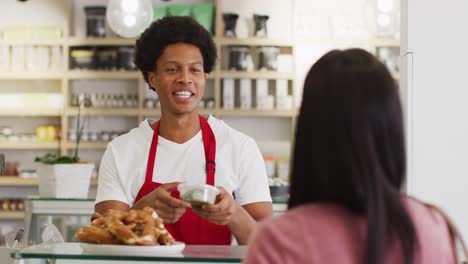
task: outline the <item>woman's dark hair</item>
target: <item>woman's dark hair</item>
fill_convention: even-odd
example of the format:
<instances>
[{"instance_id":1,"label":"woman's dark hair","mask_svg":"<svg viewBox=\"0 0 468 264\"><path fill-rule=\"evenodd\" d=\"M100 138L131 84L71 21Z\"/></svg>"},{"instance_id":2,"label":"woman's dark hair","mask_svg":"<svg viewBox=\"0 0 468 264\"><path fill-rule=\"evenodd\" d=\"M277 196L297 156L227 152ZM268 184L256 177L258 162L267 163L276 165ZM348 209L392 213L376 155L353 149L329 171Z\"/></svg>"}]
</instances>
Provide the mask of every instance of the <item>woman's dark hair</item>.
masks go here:
<instances>
[{"instance_id":1,"label":"woman's dark hair","mask_svg":"<svg viewBox=\"0 0 468 264\"><path fill-rule=\"evenodd\" d=\"M397 238L401 243L406 264L413 263L415 243L415 233L413 224L401 201L400 189L405 178L405 155L402 113L397 84L386 67L371 54L361 49L334 50L327 53L314 64L307 75L304 85L303 99L298 120L293 154L289 208L309 203L332 203L339 204L353 213L367 218L368 223L366 263L382 263L386 245Z\"/></svg>"},{"instance_id":2,"label":"woman's dark hair","mask_svg":"<svg viewBox=\"0 0 468 264\"><path fill-rule=\"evenodd\" d=\"M213 69L217 58L217 51L211 34L201 25L192 18L187 16L167 16L154 22L141 34L140 38L136 41L134 61L138 69L142 72L144 80L148 83L147 73L155 70L157 61L164 51L167 46L176 43L188 43L198 47L203 57L204 71L209 74Z\"/></svg>"}]
</instances>

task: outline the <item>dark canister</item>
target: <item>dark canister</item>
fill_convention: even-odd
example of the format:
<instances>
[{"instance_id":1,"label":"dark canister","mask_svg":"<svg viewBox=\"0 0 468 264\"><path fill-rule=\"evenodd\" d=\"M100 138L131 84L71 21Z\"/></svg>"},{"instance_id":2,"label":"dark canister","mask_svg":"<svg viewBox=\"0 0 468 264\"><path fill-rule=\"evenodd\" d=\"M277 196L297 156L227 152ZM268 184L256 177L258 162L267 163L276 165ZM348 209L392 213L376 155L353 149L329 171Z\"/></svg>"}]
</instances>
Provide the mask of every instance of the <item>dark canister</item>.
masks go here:
<instances>
[{"instance_id":1,"label":"dark canister","mask_svg":"<svg viewBox=\"0 0 468 264\"><path fill-rule=\"evenodd\" d=\"M250 52L249 47L245 46L230 46L228 47L229 51L229 64L228 66L229 70L239 70L243 71L247 70L248 63L247 58Z\"/></svg>"},{"instance_id":2,"label":"dark canister","mask_svg":"<svg viewBox=\"0 0 468 264\"><path fill-rule=\"evenodd\" d=\"M106 35L106 7L104 6L86 6L84 8L86 16L86 36L91 37L105 37Z\"/></svg>"},{"instance_id":3,"label":"dark canister","mask_svg":"<svg viewBox=\"0 0 468 264\"><path fill-rule=\"evenodd\" d=\"M99 49L96 53L97 69L102 70L116 70L118 66L118 52L116 48L112 47L104 47Z\"/></svg>"},{"instance_id":4,"label":"dark canister","mask_svg":"<svg viewBox=\"0 0 468 264\"><path fill-rule=\"evenodd\" d=\"M132 47L119 47L118 51L119 59L119 69L124 70L135 70L136 68L135 64L134 63L134 48Z\"/></svg>"},{"instance_id":5,"label":"dark canister","mask_svg":"<svg viewBox=\"0 0 468 264\"><path fill-rule=\"evenodd\" d=\"M266 37L267 35L267 21L269 18L269 16L267 15L263 15L253 14L255 26L254 35L256 37Z\"/></svg>"},{"instance_id":6,"label":"dark canister","mask_svg":"<svg viewBox=\"0 0 468 264\"><path fill-rule=\"evenodd\" d=\"M227 37L236 37L236 23L239 16L237 15L239 14L231 13L223 13L223 18L225 27L224 30L224 36Z\"/></svg>"}]
</instances>

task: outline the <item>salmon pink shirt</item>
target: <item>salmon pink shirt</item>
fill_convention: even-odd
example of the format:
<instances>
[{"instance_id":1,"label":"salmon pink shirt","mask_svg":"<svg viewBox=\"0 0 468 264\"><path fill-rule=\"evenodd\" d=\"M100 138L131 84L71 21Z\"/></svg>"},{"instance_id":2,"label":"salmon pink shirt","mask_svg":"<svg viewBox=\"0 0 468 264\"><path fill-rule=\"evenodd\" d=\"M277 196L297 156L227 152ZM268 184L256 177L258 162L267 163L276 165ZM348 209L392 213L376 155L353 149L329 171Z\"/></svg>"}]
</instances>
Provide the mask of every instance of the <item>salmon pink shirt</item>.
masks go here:
<instances>
[{"instance_id":1,"label":"salmon pink shirt","mask_svg":"<svg viewBox=\"0 0 468 264\"><path fill-rule=\"evenodd\" d=\"M309 263L313 264L318 263L360 264L365 263L366 249L367 222L365 218L354 215L342 207L331 204L308 204L293 209L281 215L265 221L253 235L245 258L243 263L250 264L273 264L277 263L288 264ZM446 223L441 215L414 199L405 197L402 200L413 222L419 246L416 248L414 264L451 264L455 262L452 250L448 228ZM403 263L402 250L399 243L390 243L385 254L385 264Z\"/></svg>"}]
</instances>

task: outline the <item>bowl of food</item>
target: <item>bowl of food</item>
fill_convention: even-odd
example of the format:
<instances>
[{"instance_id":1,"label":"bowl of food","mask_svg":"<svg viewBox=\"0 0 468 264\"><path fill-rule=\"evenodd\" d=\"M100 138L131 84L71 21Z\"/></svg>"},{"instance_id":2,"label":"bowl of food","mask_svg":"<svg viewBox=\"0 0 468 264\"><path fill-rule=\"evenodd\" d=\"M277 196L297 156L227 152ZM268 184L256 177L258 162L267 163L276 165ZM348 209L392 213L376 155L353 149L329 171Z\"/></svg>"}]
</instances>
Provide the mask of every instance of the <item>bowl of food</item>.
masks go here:
<instances>
[{"instance_id":1,"label":"bowl of food","mask_svg":"<svg viewBox=\"0 0 468 264\"><path fill-rule=\"evenodd\" d=\"M219 190L215 187L210 185L204 184L198 184L182 183L178 185L178 190L180 193L180 199L189 202L193 206L200 207L206 204L214 204L216 200L216 196L219 194Z\"/></svg>"}]
</instances>

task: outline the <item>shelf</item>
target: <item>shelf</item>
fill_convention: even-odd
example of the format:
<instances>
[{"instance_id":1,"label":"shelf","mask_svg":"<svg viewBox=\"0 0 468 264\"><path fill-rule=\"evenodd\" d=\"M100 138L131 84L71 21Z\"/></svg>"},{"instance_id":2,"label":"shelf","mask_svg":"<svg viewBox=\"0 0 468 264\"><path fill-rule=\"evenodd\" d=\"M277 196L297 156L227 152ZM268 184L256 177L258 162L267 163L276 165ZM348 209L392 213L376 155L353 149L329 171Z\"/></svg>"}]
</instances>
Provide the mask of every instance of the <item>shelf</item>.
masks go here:
<instances>
[{"instance_id":1,"label":"shelf","mask_svg":"<svg viewBox=\"0 0 468 264\"><path fill-rule=\"evenodd\" d=\"M255 110L257 109L247 110L236 109L232 110L220 110L219 113L220 116L232 116L253 117L293 117L297 115L297 111L291 110L275 110L277 109L271 110Z\"/></svg>"},{"instance_id":2,"label":"shelf","mask_svg":"<svg viewBox=\"0 0 468 264\"><path fill-rule=\"evenodd\" d=\"M281 39L259 38L228 38L223 37L219 38L215 38L216 42L222 45L234 45L255 46L282 46L286 47L293 46L293 42L289 39Z\"/></svg>"},{"instance_id":3,"label":"shelf","mask_svg":"<svg viewBox=\"0 0 468 264\"><path fill-rule=\"evenodd\" d=\"M36 178L23 178L16 176L0 176L0 186L37 186L38 184L38 179Z\"/></svg>"},{"instance_id":4,"label":"shelf","mask_svg":"<svg viewBox=\"0 0 468 264\"><path fill-rule=\"evenodd\" d=\"M375 46L396 47L400 47L400 43L401 41L400 39L384 38L373 38L369 41Z\"/></svg>"},{"instance_id":5,"label":"shelf","mask_svg":"<svg viewBox=\"0 0 468 264\"><path fill-rule=\"evenodd\" d=\"M143 117L153 117L158 116L158 118L161 114L160 109L152 109L144 108L146 109L142 109L140 112ZM199 113L204 116L212 115L216 115L216 110L214 109L198 109Z\"/></svg>"},{"instance_id":6,"label":"shelf","mask_svg":"<svg viewBox=\"0 0 468 264\"><path fill-rule=\"evenodd\" d=\"M93 45L98 46L103 45L114 46L131 46L135 45L135 43L136 39L132 39L118 38L119 37L113 38L85 38L73 37L68 39L67 43L71 46L82 46Z\"/></svg>"},{"instance_id":7,"label":"shelf","mask_svg":"<svg viewBox=\"0 0 468 264\"><path fill-rule=\"evenodd\" d=\"M81 115L84 116L138 116L139 112L138 108L86 108L86 107L81 109ZM78 115L78 108L76 107L71 107L66 109L65 111L67 116L74 116Z\"/></svg>"},{"instance_id":8,"label":"shelf","mask_svg":"<svg viewBox=\"0 0 468 264\"><path fill-rule=\"evenodd\" d=\"M136 71L98 71L76 70L71 70L66 73L67 77L71 79L138 79L142 76L140 72Z\"/></svg>"},{"instance_id":9,"label":"shelf","mask_svg":"<svg viewBox=\"0 0 468 264\"><path fill-rule=\"evenodd\" d=\"M22 211L0 211L0 219L3 220L20 220L25 218L25 213Z\"/></svg>"},{"instance_id":10,"label":"shelf","mask_svg":"<svg viewBox=\"0 0 468 264\"><path fill-rule=\"evenodd\" d=\"M26 108L23 108L19 109L0 109L0 116L46 116L57 117L61 116L62 110L63 109L42 109Z\"/></svg>"},{"instance_id":11,"label":"shelf","mask_svg":"<svg viewBox=\"0 0 468 264\"><path fill-rule=\"evenodd\" d=\"M56 72L29 72L23 71L25 72L0 72L0 79L9 80L35 80L39 79L44 80L44 79L49 80L59 80L63 78L64 77L64 73Z\"/></svg>"},{"instance_id":12,"label":"shelf","mask_svg":"<svg viewBox=\"0 0 468 264\"><path fill-rule=\"evenodd\" d=\"M305 44L316 44L318 43L335 45L342 46L344 45L349 46L365 46L369 45L373 46L398 47L400 46L400 39L390 38L377 38L355 37L342 37L330 39L331 38L316 38L304 37L296 38L296 43Z\"/></svg>"},{"instance_id":13,"label":"shelf","mask_svg":"<svg viewBox=\"0 0 468 264\"><path fill-rule=\"evenodd\" d=\"M23 178L16 176L0 176L0 186L3 187L10 187L14 186L19 187L17 186L30 187L34 187L38 186L39 182L39 178ZM91 178L91 186L97 186L98 180L93 178L92 180Z\"/></svg>"},{"instance_id":14,"label":"shelf","mask_svg":"<svg viewBox=\"0 0 468 264\"><path fill-rule=\"evenodd\" d=\"M80 149L106 149L107 146L109 142L86 142L80 141L79 148ZM67 142L65 146L66 146L67 149L74 149L75 147L75 142Z\"/></svg>"},{"instance_id":15,"label":"shelf","mask_svg":"<svg viewBox=\"0 0 468 264\"><path fill-rule=\"evenodd\" d=\"M214 109L199 109L198 112L199 110L199 114L201 114L201 115L206 117L207 116L212 115L216 116L217 115L217 111Z\"/></svg>"},{"instance_id":16,"label":"shelf","mask_svg":"<svg viewBox=\"0 0 468 264\"><path fill-rule=\"evenodd\" d=\"M33 150L38 150L45 149L43 150L50 149L58 149L59 147L59 143L57 142L0 142L0 149L4 149L25 150L30 150L35 149Z\"/></svg>"},{"instance_id":17,"label":"shelf","mask_svg":"<svg viewBox=\"0 0 468 264\"><path fill-rule=\"evenodd\" d=\"M234 78L238 79L242 78L263 79L284 79L293 80L294 78L294 74L292 73L283 72L267 71L244 72L238 71L221 71L218 75L222 78Z\"/></svg>"},{"instance_id":18,"label":"shelf","mask_svg":"<svg viewBox=\"0 0 468 264\"><path fill-rule=\"evenodd\" d=\"M161 114L160 109L158 108L145 108L140 111L141 115L145 117L160 116Z\"/></svg>"},{"instance_id":19,"label":"shelf","mask_svg":"<svg viewBox=\"0 0 468 264\"><path fill-rule=\"evenodd\" d=\"M0 44L13 45L38 45L53 46L62 45L64 44L64 40L62 39L57 39L53 40L0 40Z\"/></svg>"}]
</instances>

